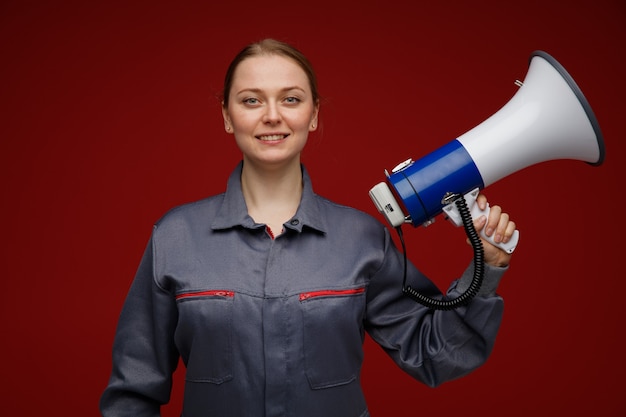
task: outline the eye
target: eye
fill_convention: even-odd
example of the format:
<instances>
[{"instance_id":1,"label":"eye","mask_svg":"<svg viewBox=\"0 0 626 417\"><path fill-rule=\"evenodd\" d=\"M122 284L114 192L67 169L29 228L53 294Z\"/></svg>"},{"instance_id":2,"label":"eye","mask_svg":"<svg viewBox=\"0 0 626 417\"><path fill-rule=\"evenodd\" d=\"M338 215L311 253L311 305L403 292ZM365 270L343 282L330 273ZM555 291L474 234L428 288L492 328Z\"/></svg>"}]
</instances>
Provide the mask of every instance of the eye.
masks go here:
<instances>
[{"instance_id":1,"label":"eye","mask_svg":"<svg viewBox=\"0 0 626 417\"><path fill-rule=\"evenodd\" d=\"M255 106L261 103L260 102L257 98L251 97L250 97L242 100L243 104L251 106Z\"/></svg>"},{"instance_id":2,"label":"eye","mask_svg":"<svg viewBox=\"0 0 626 417\"><path fill-rule=\"evenodd\" d=\"M286 97L284 101L288 104L297 104L301 102L301 99L297 97L291 96L287 97Z\"/></svg>"}]
</instances>

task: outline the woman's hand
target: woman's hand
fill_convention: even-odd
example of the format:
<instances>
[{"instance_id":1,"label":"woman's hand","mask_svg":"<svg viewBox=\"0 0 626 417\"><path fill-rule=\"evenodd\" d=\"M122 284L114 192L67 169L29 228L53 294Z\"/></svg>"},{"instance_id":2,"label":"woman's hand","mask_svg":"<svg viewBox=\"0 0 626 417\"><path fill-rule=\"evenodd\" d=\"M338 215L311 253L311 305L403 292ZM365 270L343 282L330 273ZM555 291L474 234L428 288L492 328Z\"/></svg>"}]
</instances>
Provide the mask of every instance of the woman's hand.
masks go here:
<instances>
[{"instance_id":1,"label":"woman's hand","mask_svg":"<svg viewBox=\"0 0 626 417\"><path fill-rule=\"evenodd\" d=\"M515 223L511 221L508 214L502 211L501 206L490 206L489 217L481 216L474 220L474 227L478 233L484 228L487 236L493 237L494 242L498 243L503 242L508 242L516 229ZM503 267L508 265L510 261L511 255L497 246L495 246L483 239L482 240L484 251L485 262L493 266ZM482 211L487 207L487 198L481 193L477 198L476 203Z\"/></svg>"}]
</instances>

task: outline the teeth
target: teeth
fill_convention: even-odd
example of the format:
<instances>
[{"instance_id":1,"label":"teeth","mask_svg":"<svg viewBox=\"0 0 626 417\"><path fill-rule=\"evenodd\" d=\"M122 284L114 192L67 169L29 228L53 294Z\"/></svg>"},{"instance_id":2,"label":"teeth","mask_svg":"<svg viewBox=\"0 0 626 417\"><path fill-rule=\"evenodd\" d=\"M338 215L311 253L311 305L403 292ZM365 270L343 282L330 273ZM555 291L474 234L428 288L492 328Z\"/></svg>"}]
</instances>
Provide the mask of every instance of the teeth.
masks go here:
<instances>
[{"instance_id":1,"label":"teeth","mask_svg":"<svg viewBox=\"0 0 626 417\"><path fill-rule=\"evenodd\" d=\"M286 136L284 135L269 135L265 136L259 136L258 138L263 141L274 141L282 139Z\"/></svg>"}]
</instances>

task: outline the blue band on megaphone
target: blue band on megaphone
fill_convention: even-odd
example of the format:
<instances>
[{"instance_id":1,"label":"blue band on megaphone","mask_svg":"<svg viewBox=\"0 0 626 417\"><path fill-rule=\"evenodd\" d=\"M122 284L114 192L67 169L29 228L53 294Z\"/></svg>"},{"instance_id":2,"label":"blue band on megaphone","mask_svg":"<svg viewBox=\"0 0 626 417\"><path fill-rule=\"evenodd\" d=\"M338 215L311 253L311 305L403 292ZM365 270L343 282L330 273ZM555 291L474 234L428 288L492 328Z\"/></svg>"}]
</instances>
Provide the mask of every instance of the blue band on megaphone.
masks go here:
<instances>
[{"instance_id":1,"label":"blue band on megaphone","mask_svg":"<svg viewBox=\"0 0 626 417\"><path fill-rule=\"evenodd\" d=\"M391 174L388 179L402 201L411 218L413 225L418 226L430 220L440 213L444 206L442 199L448 193L465 194L476 188L484 189L484 183L480 173L474 162L462 144L458 140L454 140L400 170Z\"/></svg>"}]
</instances>

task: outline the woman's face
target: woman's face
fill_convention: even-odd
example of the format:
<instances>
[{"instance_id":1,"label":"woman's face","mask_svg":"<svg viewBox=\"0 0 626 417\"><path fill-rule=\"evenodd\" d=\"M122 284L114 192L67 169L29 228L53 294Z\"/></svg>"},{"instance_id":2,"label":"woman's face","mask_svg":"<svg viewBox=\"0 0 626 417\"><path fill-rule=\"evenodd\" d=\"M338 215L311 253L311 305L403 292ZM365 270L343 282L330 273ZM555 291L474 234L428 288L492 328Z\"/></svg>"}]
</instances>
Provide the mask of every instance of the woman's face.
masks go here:
<instances>
[{"instance_id":1,"label":"woman's face","mask_svg":"<svg viewBox=\"0 0 626 417\"><path fill-rule=\"evenodd\" d=\"M244 159L250 162L277 165L298 161L302 150L306 143L309 132L317 129L318 103L314 102L311 91L309 81L304 71L291 59L278 55L260 55L245 59L239 64L234 73L231 91L225 93L230 95L228 107L223 109L223 113L226 131L234 134L237 144L244 155Z\"/></svg>"}]
</instances>

